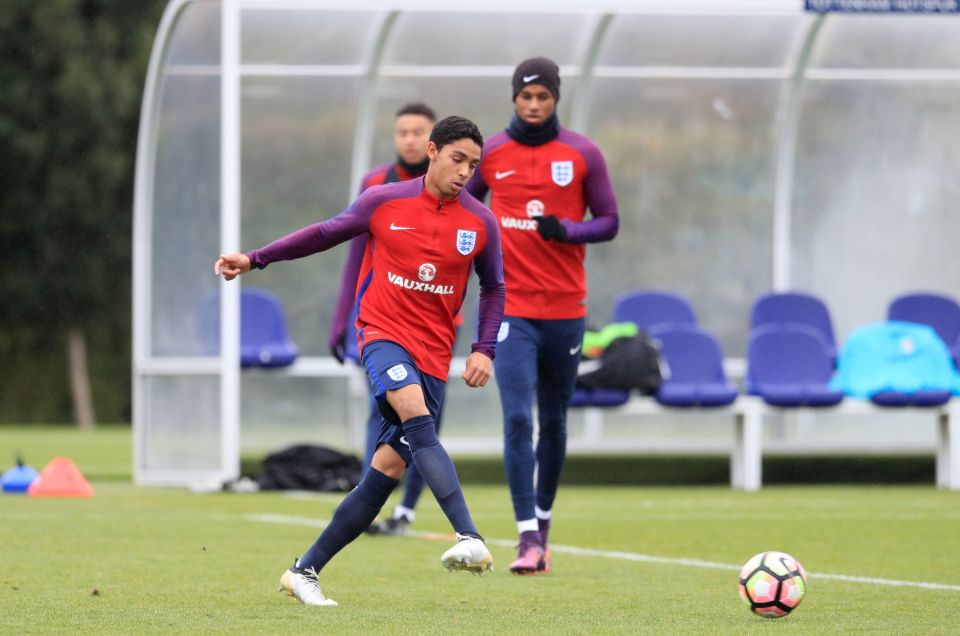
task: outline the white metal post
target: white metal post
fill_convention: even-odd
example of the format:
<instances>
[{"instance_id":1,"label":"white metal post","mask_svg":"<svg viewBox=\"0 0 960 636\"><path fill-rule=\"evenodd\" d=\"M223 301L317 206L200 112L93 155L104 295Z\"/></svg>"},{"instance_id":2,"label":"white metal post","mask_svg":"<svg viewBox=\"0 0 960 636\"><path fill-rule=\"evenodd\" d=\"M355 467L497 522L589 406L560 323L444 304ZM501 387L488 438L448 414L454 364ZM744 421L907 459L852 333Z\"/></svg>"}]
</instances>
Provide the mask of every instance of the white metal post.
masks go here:
<instances>
[{"instance_id":1,"label":"white metal post","mask_svg":"<svg viewBox=\"0 0 960 636\"><path fill-rule=\"evenodd\" d=\"M353 149L351 159L350 197L355 196L359 189L364 172L369 168L372 149L373 130L375 126L377 85L379 80L379 69L382 60L383 52L399 13L397 10L380 14L372 35L369 49L366 54L366 63L367 71L359 95L357 117L355 125Z\"/></svg>"},{"instance_id":2,"label":"white metal post","mask_svg":"<svg viewBox=\"0 0 960 636\"><path fill-rule=\"evenodd\" d=\"M936 463L936 484L938 488L952 490L960 490L960 407L957 399L952 399L938 414L938 433Z\"/></svg>"},{"instance_id":3,"label":"white metal post","mask_svg":"<svg viewBox=\"0 0 960 636\"><path fill-rule=\"evenodd\" d=\"M152 230L156 143L158 126L158 111L162 82L161 73L173 26L189 0L174 0L165 9L158 28L152 48L143 93L137 143L133 209L132 338L132 364L133 474L134 483L140 483L146 470L146 442L150 426L147 384L148 375L147 362L152 356L150 338L152 327Z\"/></svg>"},{"instance_id":4,"label":"white metal post","mask_svg":"<svg viewBox=\"0 0 960 636\"><path fill-rule=\"evenodd\" d=\"M747 491L758 491L762 484L762 426L763 408L753 397L741 397L735 417L734 446L731 455L731 487Z\"/></svg>"},{"instance_id":5,"label":"white metal post","mask_svg":"<svg viewBox=\"0 0 960 636\"><path fill-rule=\"evenodd\" d=\"M221 235L221 251L226 254L240 248L240 172L241 166L240 127L240 10L237 0L224 0L222 7L221 64L221 205L220 213ZM225 481L239 476L240 382L240 283L238 278L232 282L220 281L221 373L220 396L220 462L221 478Z\"/></svg>"},{"instance_id":6,"label":"white metal post","mask_svg":"<svg viewBox=\"0 0 960 636\"><path fill-rule=\"evenodd\" d=\"M810 22L797 57L792 78L786 82L781 98L781 121L779 126L774 193L772 286L774 290L781 291L788 290L792 286L791 267L791 245L792 203L799 119L806 69L818 34L825 19L825 14L820 14Z\"/></svg>"},{"instance_id":7,"label":"white metal post","mask_svg":"<svg viewBox=\"0 0 960 636\"><path fill-rule=\"evenodd\" d=\"M584 441L590 444L596 444L600 442L603 436L604 422L604 414L602 408L590 406L583 409L584 431Z\"/></svg>"},{"instance_id":8,"label":"white metal post","mask_svg":"<svg viewBox=\"0 0 960 636\"><path fill-rule=\"evenodd\" d=\"M580 74L571 112L570 129L585 134L589 116L589 108L592 95L592 87L596 60L614 14L606 13L592 17L593 23L589 28L589 36L581 58Z\"/></svg>"}]
</instances>

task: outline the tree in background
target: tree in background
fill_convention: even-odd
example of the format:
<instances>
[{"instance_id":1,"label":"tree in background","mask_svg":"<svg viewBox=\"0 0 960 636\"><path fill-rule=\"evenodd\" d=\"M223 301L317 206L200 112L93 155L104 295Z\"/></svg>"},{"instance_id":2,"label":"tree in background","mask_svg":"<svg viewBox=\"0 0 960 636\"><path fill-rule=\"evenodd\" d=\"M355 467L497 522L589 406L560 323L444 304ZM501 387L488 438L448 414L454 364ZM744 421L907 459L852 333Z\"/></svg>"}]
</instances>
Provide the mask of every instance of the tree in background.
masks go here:
<instances>
[{"instance_id":1,"label":"tree in background","mask_svg":"<svg viewBox=\"0 0 960 636\"><path fill-rule=\"evenodd\" d=\"M0 157L0 395L0 418L7 420L65 421L71 414L80 426L93 426L95 409L112 421L130 417L130 270L133 173L140 100L151 44L164 2L111 0L5 0L0 3Z\"/></svg>"}]
</instances>

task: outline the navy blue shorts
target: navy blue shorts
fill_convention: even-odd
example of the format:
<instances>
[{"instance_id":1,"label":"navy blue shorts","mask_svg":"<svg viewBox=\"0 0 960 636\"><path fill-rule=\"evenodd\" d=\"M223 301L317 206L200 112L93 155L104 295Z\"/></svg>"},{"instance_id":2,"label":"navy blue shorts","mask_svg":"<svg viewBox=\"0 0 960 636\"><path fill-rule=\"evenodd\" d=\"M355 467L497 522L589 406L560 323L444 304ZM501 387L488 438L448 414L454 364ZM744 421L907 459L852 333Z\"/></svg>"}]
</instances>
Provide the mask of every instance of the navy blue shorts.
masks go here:
<instances>
[{"instance_id":1,"label":"navy blue shorts","mask_svg":"<svg viewBox=\"0 0 960 636\"><path fill-rule=\"evenodd\" d=\"M416 366L410 354L401 346L391 341L379 340L366 344L363 349L362 363L367 375L381 415L381 431L376 445L389 444L404 460L408 467L412 462L412 455L403 435L399 417L387 401L386 396L387 391L394 390L413 384L419 384L424 394L427 409L436 422L442 406L445 394L446 382L421 372Z\"/></svg>"}]
</instances>

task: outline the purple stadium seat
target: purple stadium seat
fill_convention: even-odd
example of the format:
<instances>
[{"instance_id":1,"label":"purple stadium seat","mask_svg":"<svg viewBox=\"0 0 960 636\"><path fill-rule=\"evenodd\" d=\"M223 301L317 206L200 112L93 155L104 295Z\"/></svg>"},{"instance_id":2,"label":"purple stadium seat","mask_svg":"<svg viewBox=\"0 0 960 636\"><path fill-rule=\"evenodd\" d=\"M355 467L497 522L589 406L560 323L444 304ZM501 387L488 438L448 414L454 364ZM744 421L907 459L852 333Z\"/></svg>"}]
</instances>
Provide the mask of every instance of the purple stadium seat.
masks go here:
<instances>
[{"instance_id":1,"label":"purple stadium seat","mask_svg":"<svg viewBox=\"0 0 960 636\"><path fill-rule=\"evenodd\" d=\"M241 292L240 305L241 316L240 325L240 355L242 367L280 367L292 365L299 354L298 348L288 337L284 312L279 299L271 293L255 288L243 288ZM204 351L211 354L218 354L220 350L219 335L220 303L218 294L214 294L203 300L201 314L201 338Z\"/></svg>"},{"instance_id":2,"label":"purple stadium seat","mask_svg":"<svg viewBox=\"0 0 960 636\"><path fill-rule=\"evenodd\" d=\"M627 402L629 398L629 391L621 389L595 389L577 386L576 387L569 406L574 407L610 407L619 406Z\"/></svg>"},{"instance_id":3,"label":"purple stadium seat","mask_svg":"<svg viewBox=\"0 0 960 636\"><path fill-rule=\"evenodd\" d=\"M696 317L689 303L679 295L667 292L653 291L630 291L622 294L616 299L613 309L612 322L632 322L642 329L648 331L654 325L696 325ZM570 406L575 407L610 407L622 405L629 399L629 391L620 389L590 389L578 386L575 390Z\"/></svg>"},{"instance_id":4,"label":"purple stadium seat","mask_svg":"<svg viewBox=\"0 0 960 636\"><path fill-rule=\"evenodd\" d=\"M299 355L299 350L288 338L284 311L279 299L271 293L256 289L243 289L241 295L241 341L240 354L242 367L279 367L291 365Z\"/></svg>"},{"instance_id":5,"label":"purple stadium seat","mask_svg":"<svg viewBox=\"0 0 960 636\"><path fill-rule=\"evenodd\" d=\"M874 394L870 397L871 401L879 405L890 407L926 407L939 406L948 402L952 397L950 391L922 390L911 393L907 393L896 391L881 391Z\"/></svg>"},{"instance_id":6,"label":"purple stadium seat","mask_svg":"<svg viewBox=\"0 0 960 636\"><path fill-rule=\"evenodd\" d=\"M827 387L833 372L833 364L826 344L819 330L800 324L771 324L755 328L751 332L747 352L748 368L746 381L748 393L759 396L768 404L784 407L811 406L831 406L839 403L844 397L842 392L832 390Z\"/></svg>"},{"instance_id":7,"label":"purple stadium seat","mask_svg":"<svg viewBox=\"0 0 960 636\"><path fill-rule=\"evenodd\" d=\"M835 363L837 356L837 346L831 319L827 307L823 301L812 295L796 292L787 293L769 293L758 298L752 309L750 327L752 331L758 327L770 324L799 324L808 326L820 332L826 344L831 361Z\"/></svg>"},{"instance_id":8,"label":"purple stadium seat","mask_svg":"<svg viewBox=\"0 0 960 636\"><path fill-rule=\"evenodd\" d=\"M642 329L648 330L654 325L660 324L697 325L696 317L690 304L682 297L674 293L655 291L631 291L620 295L615 302L613 310L612 322L632 322Z\"/></svg>"},{"instance_id":9,"label":"purple stadium seat","mask_svg":"<svg viewBox=\"0 0 960 636\"><path fill-rule=\"evenodd\" d=\"M960 365L960 305L953 298L943 295L928 293L915 293L899 296L890 303L888 310L888 320L894 320L924 324L933 328L944 342L949 350L956 364Z\"/></svg>"},{"instance_id":10,"label":"purple stadium seat","mask_svg":"<svg viewBox=\"0 0 960 636\"><path fill-rule=\"evenodd\" d=\"M728 405L737 398L737 390L727 378L723 368L723 353L717 340L709 333L695 326L664 326L651 328L650 334L661 343L661 352L669 367L670 375L664 381L655 397L660 404L677 407L707 407Z\"/></svg>"}]
</instances>

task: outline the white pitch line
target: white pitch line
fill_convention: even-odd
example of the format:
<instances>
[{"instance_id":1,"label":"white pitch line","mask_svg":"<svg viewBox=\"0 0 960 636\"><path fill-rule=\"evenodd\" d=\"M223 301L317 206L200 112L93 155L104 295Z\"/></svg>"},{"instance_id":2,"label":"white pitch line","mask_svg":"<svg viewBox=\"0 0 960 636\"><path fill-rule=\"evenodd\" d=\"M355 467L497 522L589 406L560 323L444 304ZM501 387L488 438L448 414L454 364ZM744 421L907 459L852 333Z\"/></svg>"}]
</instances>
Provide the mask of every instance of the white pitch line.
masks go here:
<instances>
[{"instance_id":1,"label":"white pitch line","mask_svg":"<svg viewBox=\"0 0 960 636\"><path fill-rule=\"evenodd\" d=\"M611 551L556 544L550 544L551 552L635 562L651 563L721 570L737 572L741 566L689 558L675 558L620 551ZM933 582L909 581L828 573L808 572L810 578L834 580L856 583L898 587L908 587L933 590L960 592L960 586ZM271 514L251 514L242 516L246 521L306 526L316 528L324 528L329 521L323 519ZM486 543L503 547L514 547L517 542L503 539L485 539ZM435 538L443 534L411 531L406 536L416 538Z\"/></svg>"}]
</instances>

